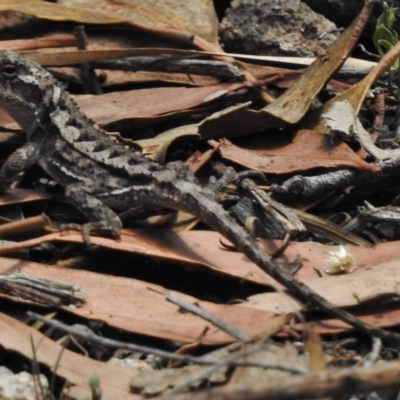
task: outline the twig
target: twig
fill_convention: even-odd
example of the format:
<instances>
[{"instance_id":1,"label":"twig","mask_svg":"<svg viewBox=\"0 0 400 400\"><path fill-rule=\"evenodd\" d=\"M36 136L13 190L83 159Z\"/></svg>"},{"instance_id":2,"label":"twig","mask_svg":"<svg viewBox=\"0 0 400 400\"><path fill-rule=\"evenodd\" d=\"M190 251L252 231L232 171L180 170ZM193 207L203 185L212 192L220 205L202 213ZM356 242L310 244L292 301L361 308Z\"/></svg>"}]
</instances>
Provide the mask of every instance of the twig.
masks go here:
<instances>
[{"instance_id":1,"label":"twig","mask_svg":"<svg viewBox=\"0 0 400 400\"><path fill-rule=\"evenodd\" d=\"M25 232L29 232L34 230L51 226L51 222L48 216L44 214L39 215L23 219L16 221L12 221L0 226L0 235L2 236L21 233Z\"/></svg>"},{"instance_id":2,"label":"twig","mask_svg":"<svg viewBox=\"0 0 400 400\"><path fill-rule=\"evenodd\" d=\"M226 365L216 365L206 368L199 373L190 377L191 378L182 383L176 386L172 389L164 394L162 397L169 398L174 395L193 385L206 379L212 374L222 367L228 366L230 362L242 357L247 357L259 350L266 343L257 343L249 348L245 348L240 350L235 354L231 357L225 359Z\"/></svg>"},{"instance_id":3,"label":"twig","mask_svg":"<svg viewBox=\"0 0 400 400\"><path fill-rule=\"evenodd\" d=\"M217 77L225 81L243 81L244 75L240 69L231 63L212 60L187 59L183 58L179 59L168 56L140 56L136 57L131 57L118 60L99 61L91 64L97 68L113 70L138 71L161 71L178 73L197 74Z\"/></svg>"},{"instance_id":4,"label":"twig","mask_svg":"<svg viewBox=\"0 0 400 400\"><path fill-rule=\"evenodd\" d=\"M277 221L278 221L285 231L291 235L306 231L305 227L301 221L291 209L286 207L272 199L271 197L261 190L258 187L255 182L249 179L244 179L240 182L240 186L251 194L264 210L264 211L268 213Z\"/></svg>"},{"instance_id":5,"label":"twig","mask_svg":"<svg viewBox=\"0 0 400 400\"><path fill-rule=\"evenodd\" d=\"M365 367L370 366L377 362L378 361L380 352L382 348L382 341L380 338L374 337L373 340L372 349L370 353L366 356L364 361L363 364Z\"/></svg>"},{"instance_id":6,"label":"twig","mask_svg":"<svg viewBox=\"0 0 400 400\"><path fill-rule=\"evenodd\" d=\"M384 122L385 112L385 91L381 88L375 88L374 95L375 103L373 107L373 110L375 114L373 123L372 128L370 132L371 135L381 135Z\"/></svg>"},{"instance_id":7,"label":"twig","mask_svg":"<svg viewBox=\"0 0 400 400\"><path fill-rule=\"evenodd\" d=\"M95 72L90 63L81 63L81 76L82 84L86 93L95 94L102 94L103 91L95 73ZM86 39L87 39L84 25L80 25L74 28L73 32L76 38L77 46L78 50L86 50Z\"/></svg>"},{"instance_id":8,"label":"twig","mask_svg":"<svg viewBox=\"0 0 400 400\"><path fill-rule=\"evenodd\" d=\"M152 354L163 358L201 365L230 366L243 366L264 368L281 370L297 374L304 374L308 373L308 370L299 367L272 363L266 363L254 362L243 360L234 360L227 362L216 359L211 359L203 357L194 357L187 355L181 355L153 348L110 339L102 337L91 332L83 332L80 330L69 326L57 321L49 319L33 312L27 311L27 315L32 318L39 320L50 326L65 332L108 347L115 348L124 348L129 350L136 351L146 354Z\"/></svg>"},{"instance_id":9,"label":"twig","mask_svg":"<svg viewBox=\"0 0 400 400\"><path fill-rule=\"evenodd\" d=\"M295 201L298 207L301 204L311 204L327 196L333 192L343 190L351 186L361 187L367 184L369 188L372 183L377 183L392 176L397 177L400 171L400 157L396 156L385 160L372 163L374 165L382 169L382 174L374 174L370 172L348 169L344 169L315 176L303 176L297 175L292 177L280 184L272 184L270 189L274 198L287 204L291 204Z\"/></svg>"},{"instance_id":10,"label":"twig","mask_svg":"<svg viewBox=\"0 0 400 400\"><path fill-rule=\"evenodd\" d=\"M231 325L219 318L205 310L197 306L186 301L171 293L166 293L165 296L167 300L192 313L202 318L207 321L211 322L212 324L236 339L242 341L246 341L251 339L251 337L237 328Z\"/></svg>"},{"instance_id":11,"label":"twig","mask_svg":"<svg viewBox=\"0 0 400 400\"><path fill-rule=\"evenodd\" d=\"M25 273L14 273L6 275L0 275L0 291L27 300L43 303L47 305L57 306L65 304L69 305L73 304L79 306L85 302L86 294L77 286L51 280L39 277L29 275Z\"/></svg>"},{"instance_id":12,"label":"twig","mask_svg":"<svg viewBox=\"0 0 400 400\"><path fill-rule=\"evenodd\" d=\"M351 367L334 370L327 370L319 373L302 376L292 377L283 381L273 382L265 382L244 387L243 385L228 385L223 387L195 392L174 395L174 399L179 400L206 400L210 399L217 400L291 400L318 399L328 397L332 397L337 398L341 396L348 398L353 394L361 394L376 390L384 389L399 388L400 365L400 361L392 361L381 364L376 364L372 367Z\"/></svg>"}]
</instances>

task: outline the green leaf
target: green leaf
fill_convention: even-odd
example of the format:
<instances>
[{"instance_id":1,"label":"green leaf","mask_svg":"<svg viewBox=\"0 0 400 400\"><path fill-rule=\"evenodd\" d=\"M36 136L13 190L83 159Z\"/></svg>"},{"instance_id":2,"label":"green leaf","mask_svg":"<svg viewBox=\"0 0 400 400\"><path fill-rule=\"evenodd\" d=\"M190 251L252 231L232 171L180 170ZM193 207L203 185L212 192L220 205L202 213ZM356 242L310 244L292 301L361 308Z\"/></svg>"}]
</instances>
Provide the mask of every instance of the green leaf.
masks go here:
<instances>
[{"instance_id":1,"label":"green leaf","mask_svg":"<svg viewBox=\"0 0 400 400\"><path fill-rule=\"evenodd\" d=\"M396 14L397 8L393 7L385 9L378 19L375 31L373 35L373 42L381 57L389 51L398 41L398 33L392 29L394 23L396 19Z\"/></svg>"},{"instance_id":2,"label":"green leaf","mask_svg":"<svg viewBox=\"0 0 400 400\"><path fill-rule=\"evenodd\" d=\"M396 12L398 8L393 7L389 7L381 14L377 21L377 28L381 26L383 26L391 30L396 19Z\"/></svg>"},{"instance_id":3,"label":"green leaf","mask_svg":"<svg viewBox=\"0 0 400 400\"><path fill-rule=\"evenodd\" d=\"M386 54L393 46L393 43L390 42L383 39L379 41L379 43L380 47L384 49Z\"/></svg>"},{"instance_id":4,"label":"green leaf","mask_svg":"<svg viewBox=\"0 0 400 400\"><path fill-rule=\"evenodd\" d=\"M385 27L380 27L379 30L379 39L383 39L393 44L394 46L396 43L396 37L393 31L390 30Z\"/></svg>"}]
</instances>

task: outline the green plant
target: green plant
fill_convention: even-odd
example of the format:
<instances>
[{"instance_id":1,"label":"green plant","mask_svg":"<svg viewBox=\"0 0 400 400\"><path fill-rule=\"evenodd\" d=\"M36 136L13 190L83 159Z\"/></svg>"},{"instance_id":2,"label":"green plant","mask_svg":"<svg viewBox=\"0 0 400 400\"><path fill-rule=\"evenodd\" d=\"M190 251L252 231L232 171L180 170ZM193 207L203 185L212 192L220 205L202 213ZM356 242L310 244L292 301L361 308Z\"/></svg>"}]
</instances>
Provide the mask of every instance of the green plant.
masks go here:
<instances>
[{"instance_id":1,"label":"green plant","mask_svg":"<svg viewBox=\"0 0 400 400\"><path fill-rule=\"evenodd\" d=\"M386 7L384 11L378 19L375 31L373 35L373 42L378 52L377 58L381 59L399 42L399 35L393 28L394 23L396 20L396 12L398 8L392 7ZM389 92L393 94L398 98L400 97L400 58L397 58L392 65L392 67L387 76L388 80Z\"/></svg>"},{"instance_id":2,"label":"green plant","mask_svg":"<svg viewBox=\"0 0 400 400\"><path fill-rule=\"evenodd\" d=\"M375 31L373 35L373 42L379 54L379 57L382 58L399 40L397 32L393 29L393 25L396 19L396 14L397 8L390 7L385 9L378 19ZM400 67L400 58L398 58L393 65L394 68L399 69Z\"/></svg>"},{"instance_id":3,"label":"green plant","mask_svg":"<svg viewBox=\"0 0 400 400\"><path fill-rule=\"evenodd\" d=\"M101 400L102 394L101 386L100 384L100 380L97 374L95 373L93 373L90 378L89 384L91 389L92 395L92 400Z\"/></svg>"}]
</instances>

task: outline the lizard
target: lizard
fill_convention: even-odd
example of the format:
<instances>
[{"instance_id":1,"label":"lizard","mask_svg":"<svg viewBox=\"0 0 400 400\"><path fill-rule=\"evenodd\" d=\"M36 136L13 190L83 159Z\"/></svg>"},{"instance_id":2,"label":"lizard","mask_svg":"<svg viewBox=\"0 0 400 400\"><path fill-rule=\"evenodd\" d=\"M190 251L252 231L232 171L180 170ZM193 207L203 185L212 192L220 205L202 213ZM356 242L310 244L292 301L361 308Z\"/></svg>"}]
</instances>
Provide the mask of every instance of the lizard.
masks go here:
<instances>
[{"instance_id":1,"label":"lizard","mask_svg":"<svg viewBox=\"0 0 400 400\"><path fill-rule=\"evenodd\" d=\"M0 169L0 193L4 193L19 176L35 163L63 187L67 199L90 220L81 227L84 233L111 234L117 236L123 224L114 210L138 206L164 208L190 213L221 234L261 269L288 289L290 293L306 303L310 303L334 318L339 318L360 331L384 339L396 346L400 346L400 334L366 324L347 311L336 306L278 265L257 241L255 237L246 231L215 199L210 191L198 185L195 177L182 161L173 161L162 165L127 147L110 136L79 110L78 106L63 86L50 72L21 54L7 50L0 52L0 107L7 111L26 133L27 142L8 157Z\"/></svg>"}]
</instances>

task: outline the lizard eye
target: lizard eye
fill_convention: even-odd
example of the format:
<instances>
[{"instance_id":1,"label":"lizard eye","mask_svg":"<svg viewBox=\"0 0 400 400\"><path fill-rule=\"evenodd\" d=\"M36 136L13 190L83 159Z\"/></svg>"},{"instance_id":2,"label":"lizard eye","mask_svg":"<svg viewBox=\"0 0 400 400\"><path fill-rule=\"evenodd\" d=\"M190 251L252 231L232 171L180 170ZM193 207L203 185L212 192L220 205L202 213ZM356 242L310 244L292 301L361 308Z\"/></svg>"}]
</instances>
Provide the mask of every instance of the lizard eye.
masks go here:
<instances>
[{"instance_id":1,"label":"lizard eye","mask_svg":"<svg viewBox=\"0 0 400 400\"><path fill-rule=\"evenodd\" d=\"M16 66L12 65L13 64L8 64L1 68L1 72L5 77L10 78L14 78L17 74L17 70Z\"/></svg>"}]
</instances>

